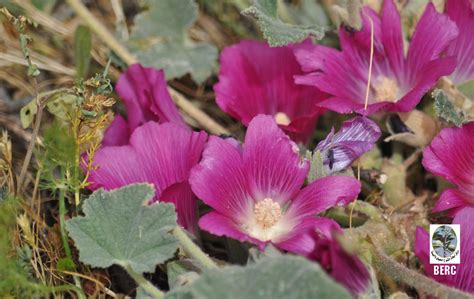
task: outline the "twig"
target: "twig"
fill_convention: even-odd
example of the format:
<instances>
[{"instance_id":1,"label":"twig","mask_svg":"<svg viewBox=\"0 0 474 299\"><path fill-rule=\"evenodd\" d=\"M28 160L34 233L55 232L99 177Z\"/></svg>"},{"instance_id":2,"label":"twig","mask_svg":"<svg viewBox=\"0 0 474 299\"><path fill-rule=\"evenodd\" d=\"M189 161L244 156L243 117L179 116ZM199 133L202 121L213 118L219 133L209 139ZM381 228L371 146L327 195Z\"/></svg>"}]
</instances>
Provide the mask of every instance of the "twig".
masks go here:
<instances>
[{"instance_id":1,"label":"twig","mask_svg":"<svg viewBox=\"0 0 474 299\"><path fill-rule=\"evenodd\" d=\"M467 299L474 297L462 291L439 283L421 274L402 265L388 256L374 244L373 253L374 261L374 265L377 270L387 274L396 281L403 283L422 291L430 295L440 298Z\"/></svg>"},{"instance_id":2,"label":"twig","mask_svg":"<svg viewBox=\"0 0 474 299\"><path fill-rule=\"evenodd\" d=\"M28 145L27 153L26 154L20 173L17 183L17 194L19 194L22 189L23 182L25 178L29 164L30 164L31 159L36 142L35 142L38 135L41 123L42 115L44 108L44 106L40 98L37 94L37 113L35 117L35 122L32 137Z\"/></svg>"},{"instance_id":3,"label":"twig","mask_svg":"<svg viewBox=\"0 0 474 299\"><path fill-rule=\"evenodd\" d=\"M104 25L100 23L94 15L78 0L65 0L83 20L90 29L101 38L102 41L124 61L127 65L138 63L138 61L135 56L130 53L127 48L122 45L108 30ZM168 87L172 96L179 108L196 120L203 128L214 134L230 134L227 130L216 122L212 118L195 106L181 94L173 89Z\"/></svg>"},{"instance_id":4,"label":"twig","mask_svg":"<svg viewBox=\"0 0 474 299\"><path fill-rule=\"evenodd\" d=\"M217 266L212 259L201 250L188 236L178 225L171 233L177 238L185 253L189 255L189 257L196 259L204 268L217 268Z\"/></svg>"},{"instance_id":5,"label":"twig","mask_svg":"<svg viewBox=\"0 0 474 299\"><path fill-rule=\"evenodd\" d=\"M13 0L14 4L15 3L24 9L28 15L38 23L48 28L56 33L65 37L71 36L72 31L65 26L65 25L54 18L51 17L47 14L41 11L32 5L31 1L19 0Z\"/></svg>"}]
</instances>

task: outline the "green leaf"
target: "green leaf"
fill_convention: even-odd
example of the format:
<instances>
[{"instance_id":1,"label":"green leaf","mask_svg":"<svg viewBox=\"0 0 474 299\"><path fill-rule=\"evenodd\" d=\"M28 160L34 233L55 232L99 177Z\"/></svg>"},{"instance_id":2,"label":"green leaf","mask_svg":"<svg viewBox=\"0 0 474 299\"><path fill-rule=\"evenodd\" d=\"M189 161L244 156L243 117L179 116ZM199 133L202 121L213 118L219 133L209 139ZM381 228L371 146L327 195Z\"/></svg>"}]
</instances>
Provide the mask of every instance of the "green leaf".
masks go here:
<instances>
[{"instance_id":1,"label":"green leaf","mask_svg":"<svg viewBox=\"0 0 474 299\"><path fill-rule=\"evenodd\" d=\"M65 257L66 258L60 258L57 263L57 265L56 267L58 271L75 271L75 265L73 260L69 258Z\"/></svg>"},{"instance_id":2,"label":"green leaf","mask_svg":"<svg viewBox=\"0 0 474 299\"><path fill-rule=\"evenodd\" d=\"M302 26L304 25L294 25L285 23L278 18L278 0L255 0L253 5L241 12L245 15L255 17L266 39L271 46L281 46L300 41L311 35L321 40L324 36L324 29L318 25Z\"/></svg>"},{"instance_id":3,"label":"green leaf","mask_svg":"<svg viewBox=\"0 0 474 299\"><path fill-rule=\"evenodd\" d=\"M78 101L78 97L76 95L68 94L63 94L59 93L51 97L47 102L46 107L48 111L59 119L64 120L68 120L68 113L70 113Z\"/></svg>"},{"instance_id":4,"label":"green leaf","mask_svg":"<svg viewBox=\"0 0 474 299\"><path fill-rule=\"evenodd\" d=\"M176 217L174 205L166 203L159 203L148 207L147 203L154 195L153 186L148 184L135 184L108 192L101 189L93 193L89 198L85 200L83 208L85 216L81 217L76 217L66 222L66 226L79 251L81 261L94 267L105 268L115 264L125 267L130 267L133 271L141 273L154 271L156 265L162 263L172 257L177 248L177 240L169 233L176 225Z\"/></svg>"},{"instance_id":5,"label":"green leaf","mask_svg":"<svg viewBox=\"0 0 474 299\"><path fill-rule=\"evenodd\" d=\"M20 113L20 118L22 126L25 129L29 127L33 121L37 112L38 107L37 106L36 99L34 99L31 101L23 107L21 108Z\"/></svg>"},{"instance_id":6,"label":"green leaf","mask_svg":"<svg viewBox=\"0 0 474 299\"><path fill-rule=\"evenodd\" d=\"M283 255L279 257L262 259L256 263L245 267L239 266L230 266L219 269L207 270L194 282L188 286L182 287L169 292L165 298L169 299L185 298L204 299L219 299L223 298L230 299L250 298L254 299L265 298L280 299L335 298L351 298L349 292L330 278L320 266L301 257Z\"/></svg>"},{"instance_id":7,"label":"green leaf","mask_svg":"<svg viewBox=\"0 0 474 299\"><path fill-rule=\"evenodd\" d=\"M90 66L92 42L91 33L88 27L82 25L77 27L74 38L75 38L74 42L75 50L74 55L75 53L76 77L77 79L86 78L88 73L89 67Z\"/></svg>"},{"instance_id":8,"label":"green leaf","mask_svg":"<svg viewBox=\"0 0 474 299\"><path fill-rule=\"evenodd\" d=\"M457 86L458 90L464 94L465 96L474 101L474 80L469 80Z\"/></svg>"},{"instance_id":9,"label":"green leaf","mask_svg":"<svg viewBox=\"0 0 474 299\"><path fill-rule=\"evenodd\" d=\"M325 28L330 27L330 21L326 14L322 5L316 1L310 0L302 0L298 5L286 4L286 2L280 2L285 4L288 15L291 19L292 23L299 25L303 25L308 26L316 24Z\"/></svg>"},{"instance_id":10,"label":"green leaf","mask_svg":"<svg viewBox=\"0 0 474 299\"><path fill-rule=\"evenodd\" d=\"M193 264L192 260L180 260L171 262L166 264L167 270L168 284L171 290L179 286L188 284L193 281L198 277L199 267Z\"/></svg>"},{"instance_id":11,"label":"green leaf","mask_svg":"<svg viewBox=\"0 0 474 299\"><path fill-rule=\"evenodd\" d=\"M447 121L456 125L456 126L460 126L466 121L463 115L457 111L454 105L448 98L440 89L436 89L433 93L433 97L435 98L434 108L437 116Z\"/></svg>"},{"instance_id":12,"label":"green leaf","mask_svg":"<svg viewBox=\"0 0 474 299\"><path fill-rule=\"evenodd\" d=\"M190 40L187 35L189 28L193 25L197 18L198 8L197 4L192 0L170 0L150 1L146 2L149 9L135 17L135 26L133 27L131 37L128 43L130 49L137 57L141 63L147 66L152 66L156 68L163 68L168 79L180 77L188 73L192 75L196 82L201 83L211 75L214 67L216 66L217 50L214 46L204 42L196 43Z\"/></svg>"}]
</instances>

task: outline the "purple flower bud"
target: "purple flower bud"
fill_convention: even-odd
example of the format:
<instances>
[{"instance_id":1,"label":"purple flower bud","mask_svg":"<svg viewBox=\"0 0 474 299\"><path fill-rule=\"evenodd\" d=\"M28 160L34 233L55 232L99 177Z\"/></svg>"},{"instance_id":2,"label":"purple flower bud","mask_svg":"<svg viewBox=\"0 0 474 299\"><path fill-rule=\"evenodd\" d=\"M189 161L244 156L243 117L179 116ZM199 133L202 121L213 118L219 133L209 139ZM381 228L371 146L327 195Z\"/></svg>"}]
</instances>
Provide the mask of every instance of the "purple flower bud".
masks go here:
<instances>
[{"instance_id":1,"label":"purple flower bud","mask_svg":"<svg viewBox=\"0 0 474 299\"><path fill-rule=\"evenodd\" d=\"M375 143L381 137L381 132L377 124L368 118L359 116L343 123L342 127L339 132L334 133L334 127L326 138L317 145L316 150L320 150L322 159L328 174L334 173L342 170L351 165L354 160L373 148Z\"/></svg>"}]
</instances>

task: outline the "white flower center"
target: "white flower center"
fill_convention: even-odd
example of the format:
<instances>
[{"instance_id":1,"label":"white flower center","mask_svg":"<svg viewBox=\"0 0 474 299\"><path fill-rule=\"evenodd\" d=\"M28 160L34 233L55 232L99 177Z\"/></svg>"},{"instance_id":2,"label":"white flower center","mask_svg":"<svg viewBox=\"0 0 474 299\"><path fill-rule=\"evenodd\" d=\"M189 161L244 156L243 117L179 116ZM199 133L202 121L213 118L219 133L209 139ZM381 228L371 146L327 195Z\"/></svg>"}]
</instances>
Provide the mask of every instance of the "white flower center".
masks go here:
<instances>
[{"instance_id":1,"label":"white flower center","mask_svg":"<svg viewBox=\"0 0 474 299\"><path fill-rule=\"evenodd\" d=\"M282 215L281 207L278 203L273 201L274 200L270 198L266 198L261 201L257 202L254 207L254 213L256 221L258 225L265 229L270 228L276 224Z\"/></svg>"},{"instance_id":2,"label":"white flower center","mask_svg":"<svg viewBox=\"0 0 474 299\"><path fill-rule=\"evenodd\" d=\"M396 80L383 76L384 77L378 79L373 86L374 91L375 101L379 102L384 101L389 101L394 102L398 100L398 98L399 88L397 83Z\"/></svg>"},{"instance_id":3,"label":"white flower center","mask_svg":"<svg viewBox=\"0 0 474 299\"><path fill-rule=\"evenodd\" d=\"M289 117L286 113L282 112L277 112L274 116L275 122L280 125L284 125L286 126L290 124L291 122L290 118Z\"/></svg>"}]
</instances>

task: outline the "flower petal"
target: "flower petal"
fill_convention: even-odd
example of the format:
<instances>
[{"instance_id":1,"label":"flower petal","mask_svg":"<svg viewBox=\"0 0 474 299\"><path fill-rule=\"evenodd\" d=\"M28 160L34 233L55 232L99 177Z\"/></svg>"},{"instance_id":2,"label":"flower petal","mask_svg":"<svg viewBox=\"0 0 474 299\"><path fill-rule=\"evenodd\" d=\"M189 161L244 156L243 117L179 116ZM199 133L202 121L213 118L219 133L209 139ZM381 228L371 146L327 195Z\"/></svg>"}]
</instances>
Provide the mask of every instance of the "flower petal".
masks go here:
<instances>
[{"instance_id":1,"label":"flower petal","mask_svg":"<svg viewBox=\"0 0 474 299\"><path fill-rule=\"evenodd\" d=\"M189 230L190 232L195 233L197 230L197 223L198 215L197 204L197 200L191 189L190 184L186 181L184 182L176 183L164 189L160 196L159 201L173 203L179 216L179 220L181 225Z\"/></svg>"},{"instance_id":2,"label":"flower petal","mask_svg":"<svg viewBox=\"0 0 474 299\"><path fill-rule=\"evenodd\" d=\"M130 130L127 122L121 115L117 115L108 127L104 133L104 137L101 144L103 146L115 146L124 145L128 144L130 136Z\"/></svg>"},{"instance_id":3,"label":"flower petal","mask_svg":"<svg viewBox=\"0 0 474 299\"><path fill-rule=\"evenodd\" d=\"M334 220L322 217L318 218L314 217L308 217L305 219L292 229L291 233L285 236L280 240L277 241L275 245L279 248L292 253L308 257L312 254L316 244L316 240L314 237L315 230L319 234L327 238L331 238L334 231L341 231L340 227Z\"/></svg>"},{"instance_id":4,"label":"flower petal","mask_svg":"<svg viewBox=\"0 0 474 299\"><path fill-rule=\"evenodd\" d=\"M134 131L130 139L130 145L120 146L110 146L101 148L94 157L94 165L99 167L92 171L88 179L91 184L88 188L92 190L102 187L108 190L118 188L133 183L146 182L154 184L156 191L154 201L159 200L165 189L177 183L183 183L188 180L190 169L199 161L207 136L204 132L193 132L179 125L168 123L160 125L154 122L149 122ZM176 198L175 201L184 201L183 206L189 206L189 193L185 190L177 190L178 186L188 189L185 183L174 187L168 191L185 197ZM189 214L179 214L182 209L177 206L179 224L189 227Z\"/></svg>"},{"instance_id":5,"label":"flower petal","mask_svg":"<svg viewBox=\"0 0 474 299\"><path fill-rule=\"evenodd\" d=\"M453 224L459 224L461 232L461 263L458 268L456 275L450 277L453 285L459 289L474 294L474 254L472 250L474 247L474 230L472 225L472 221L474 218L474 206L464 208L458 212L453 220Z\"/></svg>"},{"instance_id":6,"label":"flower petal","mask_svg":"<svg viewBox=\"0 0 474 299\"><path fill-rule=\"evenodd\" d=\"M316 180L301 190L290 206L286 216L290 218L302 218L316 215L324 211L333 206L339 205L345 205L355 200L360 192L361 186L360 182L355 178L347 176L328 176Z\"/></svg>"},{"instance_id":7,"label":"flower petal","mask_svg":"<svg viewBox=\"0 0 474 299\"><path fill-rule=\"evenodd\" d=\"M270 48L266 43L256 41L246 40L226 48L222 53L220 58L221 66L218 83L214 86L217 104L226 112L247 126L255 115L262 114L275 116L279 113L284 113L289 120L289 125L281 127L286 131L287 127L291 129L297 141L306 141L314 128L320 108L315 104L326 96L317 89L312 87L301 87L294 84L293 76L301 73L300 67L295 58L291 46ZM299 126L293 126L292 120L302 117L307 117L313 120L303 123L299 122Z\"/></svg>"},{"instance_id":8,"label":"flower petal","mask_svg":"<svg viewBox=\"0 0 474 299\"><path fill-rule=\"evenodd\" d=\"M454 21L459 29L459 35L454 41L450 43L447 49L447 55L453 56L457 57L458 65L455 72L450 77L455 84L460 84L466 81L474 79L474 39L472 38L474 34L474 9L471 0L447 0L445 6L445 14L449 16L452 21Z\"/></svg>"},{"instance_id":9,"label":"flower petal","mask_svg":"<svg viewBox=\"0 0 474 299\"><path fill-rule=\"evenodd\" d=\"M448 189L443 191L435 206L432 211L435 212L439 212L454 209L455 213L457 211L456 210L465 206L466 206L467 199L463 198L463 194L457 190L455 189Z\"/></svg>"},{"instance_id":10,"label":"flower petal","mask_svg":"<svg viewBox=\"0 0 474 299\"><path fill-rule=\"evenodd\" d=\"M445 50L447 46L458 34L458 30L455 23L450 20L448 16L436 12L435 6L431 2L427 4L426 8L417 25L411 41L407 56L407 64L405 82L405 86L410 86L410 82L417 81L422 68L431 61L440 57L440 54Z\"/></svg>"},{"instance_id":11,"label":"flower petal","mask_svg":"<svg viewBox=\"0 0 474 299\"><path fill-rule=\"evenodd\" d=\"M205 149L203 155L201 162L192 169L190 177L190 182L193 192L203 201L221 214L232 219L237 222L242 223L253 210L254 199L249 195L247 179L243 171L243 163L241 153L232 139L228 141L215 136L211 136Z\"/></svg>"},{"instance_id":12,"label":"flower petal","mask_svg":"<svg viewBox=\"0 0 474 299\"><path fill-rule=\"evenodd\" d=\"M139 64L132 64L119 78L116 85L116 91L125 104L127 109L129 126L132 130L146 122L152 120L162 123L167 122L172 122L178 124L185 125L185 124L167 90L167 86L163 70L157 70L153 68L146 68Z\"/></svg>"},{"instance_id":13,"label":"flower petal","mask_svg":"<svg viewBox=\"0 0 474 299\"><path fill-rule=\"evenodd\" d=\"M464 194L462 197L468 200L465 204L474 204L474 122L464 124L462 128L444 128L433 140L430 146L426 147L423 153L423 158L422 163L425 168L432 173L444 178L458 187L458 190Z\"/></svg>"},{"instance_id":14,"label":"flower petal","mask_svg":"<svg viewBox=\"0 0 474 299\"><path fill-rule=\"evenodd\" d=\"M268 242L263 242L259 240L253 238L249 236L239 228L239 225L234 222L228 217L217 212L212 211L200 218L199 223L200 228L214 235L219 236L226 236L239 241L244 242L249 242L258 246L262 251Z\"/></svg>"},{"instance_id":15,"label":"flower petal","mask_svg":"<svg viewBox=\"0 0 474 299\"><path fill-rule=\"evenodd\" d=\"M394 106L386 110L397 112L407 112L413 110L420 101L425 93L435 86L436 82L443 76L446 76L452 73L456 67L456 59L453 57L445 57L431 61L420 67L418 71L412 73L411 86L410 91L403 96Z\"/></svg>"},{"instance_id":16,"label":"flower petal","mask_svg":"<svg viewBox=\"0 0 474 299\"><path fill-rule=\"evenodd\" d=\"M384 47L386 55L390 63L393 72L399 82L401 81L404 73L405 58L404 57L404 48L400 14L393 0L385 0L383 4L381 19L382 19L382 33L381 37Z\"/></svg>"},{"instance_id":17,"label":"flower petal","mask_svg":"<svg viewBox=\"0 0 474 299\"><path fill-rule=\"evenodd\" d=\"M250 191L255 200L261 200L265 198L271 198L281 204L289 200L295 196L303 184L309 169L309 163L305 160L301 160L298 148L296 144L290 140L276 124L272 117L260 115L253 119L249 125L245 139L243 154L244 171L248 179Z\"/></svg>"}]
</instances>

